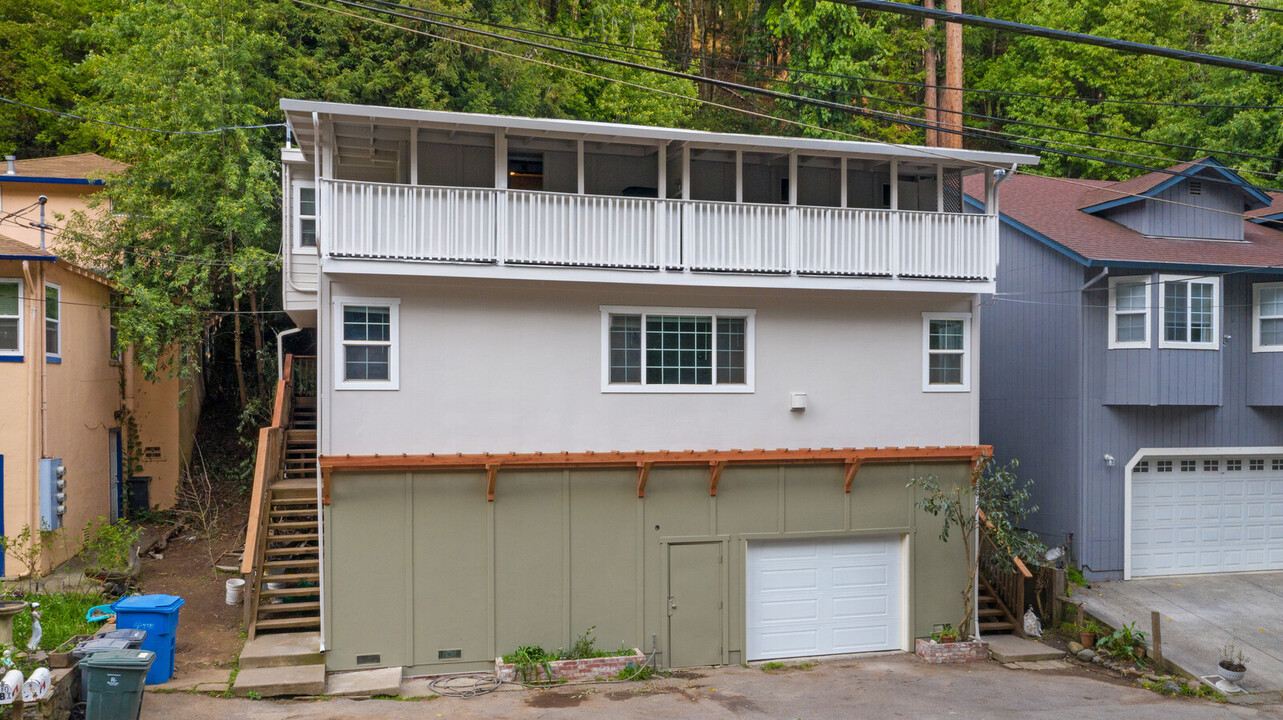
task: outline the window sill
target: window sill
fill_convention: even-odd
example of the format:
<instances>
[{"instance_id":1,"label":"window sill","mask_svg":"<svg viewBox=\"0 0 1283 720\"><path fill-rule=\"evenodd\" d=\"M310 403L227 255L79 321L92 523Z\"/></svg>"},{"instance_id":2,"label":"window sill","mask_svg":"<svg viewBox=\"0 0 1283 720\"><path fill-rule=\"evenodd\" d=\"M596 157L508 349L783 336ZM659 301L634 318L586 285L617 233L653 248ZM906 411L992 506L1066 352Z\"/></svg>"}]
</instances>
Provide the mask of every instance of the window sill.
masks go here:
<instances>
[{"instance_id":1,"label":"window sill","mask_svg":"<svg viewBox=\"0 0 1283 720\"><path fill-rule=\"evenodd\" d=\"M1283 345L1269 345L1267 346L1254 346L1252 352L1255 353L1276 353L1283 352Z\"/></svg>"},{"instance_id":2,"label":"window sill","mask_svg":"<svg viewBox=\"0 0 1283 720\"><path fill-rule=\"evenodd\" d=\"M319 251L317 247L295 245L292 250L294 254L304 255L318 255Z\"/></svg>"},{"instance_id":3,"label":"window sill","mask_svg":"<svg viewBox=\"0 0 1283 720\"><path fill-rule=\"evenodd\" d=\"M20 363L24 361L24 356L20 355L0 355L0 362L7 362Z\"/></svg>"},{"instance_id":4,"label":"window sill","mask_svg":"<svg viewBox=\"0 0 1283 720\"><path fill-rule=\"evenodd\" d=\"M745 394L753 394L754 388L750 385L723 385L719 386L697 385L630 385L608 384L603 386L601 392L605 394Z\"/></svg>"},{"instance_id":5,"label":"window sill","mask_svg":"<svg viewBox=\"0 0 1283 720\"><path fill-rule=\"evenodd\" d=\"M1151 345L1148 341L1143 343L1111 343L1108 347L1109 350L1147 350L1151 349Z\"/></svg>"},{"instance_id":6,"label":"window sill","mask_svg":"<svg viewBox=\"0 0 1283 720\"><path fill-rule=\"evenodd\" d=\"M360 391L395 391L399 390L399 384L388 381L372 382L358 382L344 382L335 385L334 389L337 391L355 390Z\"/></svg>"},{"instance_id":7,"label":"window sill","mask_svg":"<svg viewBox=\"0 0 1283 720\"><path fill-rule=\"evenodd\" d=\"M969 385L929 385L923 387L923 392L930 393L966 393L971 391Z\"/></svg>"},{"instance_id":8,"label":"window sill","mask_svg":"<svg viewBox=\"0 0 1283 720\"><path fill-rule=\"evenodd\" d=\"M1179 349L1192 350L1219 351L1221 348L1219 343L1210 343L1164 342L1160 341L1159 345L1159 349Z\"/></svg>"},{"instance_id":9,"label":"window sill","mask_svg":"<svg viewBox=\"0 0 1283 720\"><path fill-rule=\"evenodd\" d=\"M47 356L45 361L49 364L62 364L62 359L58 356Z\"/></svg>"}]
</instances>

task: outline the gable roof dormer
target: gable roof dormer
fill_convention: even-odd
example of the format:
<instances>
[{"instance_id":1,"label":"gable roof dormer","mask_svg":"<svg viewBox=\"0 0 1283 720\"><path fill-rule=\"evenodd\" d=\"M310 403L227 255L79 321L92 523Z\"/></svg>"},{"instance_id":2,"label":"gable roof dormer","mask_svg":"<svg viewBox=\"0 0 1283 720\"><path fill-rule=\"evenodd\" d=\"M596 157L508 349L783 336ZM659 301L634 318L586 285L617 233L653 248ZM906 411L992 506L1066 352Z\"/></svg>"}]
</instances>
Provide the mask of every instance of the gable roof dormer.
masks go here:
<instances>
[{"instance_id":1,"label":"gable roof dormer","mask_svg":"<svg viewBox=\"0 0 1283 720\"><path fill-rule=\"evenodd\" d=\"M1273 198L1248 182L1239 174L1211 157L1204 157L1196 160L1171 166L1164 172L1152 172L1086 193L1081 198L1078 209L1091 214L1096 214L1120 207L1159 197L1172 188L1183 187L1186 193L1200 195L1211 185L1218 186L1243 199L1243 212L1270 206ZM1199 184L1200 177L1211 177L1214 183Z\"/></svg>"}]
</instances>

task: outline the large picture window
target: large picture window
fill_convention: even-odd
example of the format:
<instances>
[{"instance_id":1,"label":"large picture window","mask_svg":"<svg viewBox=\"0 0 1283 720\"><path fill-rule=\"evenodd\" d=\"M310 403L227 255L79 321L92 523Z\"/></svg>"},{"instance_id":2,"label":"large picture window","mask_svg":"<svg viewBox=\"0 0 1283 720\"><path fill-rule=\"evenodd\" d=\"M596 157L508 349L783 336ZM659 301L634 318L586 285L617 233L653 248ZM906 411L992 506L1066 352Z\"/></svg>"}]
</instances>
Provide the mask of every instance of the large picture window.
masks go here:
<instances>
[{"instance_id":1,"label":"large picture window","mask_svg":"<svg viewBox=\"0 0 1283 720\"><path fill-rule=\"evenodd\" d=\"M374 389L393 390L398 388L398 317L399 303L396 299L373 298L340 298L335 300L336 367L336 389Z\"/></svg>"},{"instance_id":2,"label":"large picture window","mask_svg":"<svg viewBox=\"0 0 1283 720\"><path fill-rule=\"evenodd\" d=\"M748 310L603 307L603 391L638 392L752 392L752 337L754 313Z\"/></svg>"},{"instance_id":3,"label":"large picture window","mask_svg":"<svg viewBox=\"0 0 1283 720\"><path fill-rule=\"evenodd\" d=\"M1110 325L1109 349L1150 348L1149 329L1150 291L1149 276L1111 278L1109 285Z\"/></svg>"},{"instance_id":4,"label":"large picture window","mask_svg":"<svg viewBox=\"0 0 1283 720\"><path fill-rule=\"evenodd\" d=\"M1219 339L1220 289L1219 278L1194 278L1170 276L1161 276L1160 315L1162 324L1159 343L1160 348L1219 349Z\"/></svg>"},{"instance_id":5,"label":"large picture window","mask_svg":"<svg viewBox=\"0 0 1283 720\"><path fill-rule=\"evenodd\" d=\"M22 281L18 279L0 278L0 361L18 362L22 360L23 347L22 300Z\"/></svg>"},{"instance_id":6,"label":"large picture window","mask_svg":"<svg viewBox=\"0 0 1283 720\"><path fill-rule=\"evenodd\" d=\"M1283 352L1283 283L1266 283L1253 285L1253 351L1258 352Z\"/></svg>"},{"instance_id":7,"label":"large picture window","mask_svg":"<svg viewBox=\"0 0 1283 720\"><path fill-rule=\"evenodd\" d=\"M928 392L969 392L970 366L969 360L970 332L970 313L923 313L924 346L923 389Z\"/></svg>"}]
</instances>

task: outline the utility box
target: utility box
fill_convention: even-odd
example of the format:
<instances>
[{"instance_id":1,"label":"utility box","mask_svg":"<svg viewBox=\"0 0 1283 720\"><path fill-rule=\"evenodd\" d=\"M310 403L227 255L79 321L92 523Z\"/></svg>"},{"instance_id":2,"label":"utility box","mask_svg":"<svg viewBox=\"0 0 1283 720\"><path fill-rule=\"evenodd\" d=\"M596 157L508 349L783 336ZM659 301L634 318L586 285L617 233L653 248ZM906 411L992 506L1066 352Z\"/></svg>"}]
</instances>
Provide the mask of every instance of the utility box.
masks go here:
<instances>
[{"instance_id":1,"label":"utility box","mask_svg":"<svg viewBox=\"0 0 1283 720\"><path fill-rule=\"evenodd\" d=\"M66 512L66 471L61 458L42 458L39 462L39 502L41 521L41 531L51 531L60 529L63 524L63 518Z\"/></svg>"}]
</instances>

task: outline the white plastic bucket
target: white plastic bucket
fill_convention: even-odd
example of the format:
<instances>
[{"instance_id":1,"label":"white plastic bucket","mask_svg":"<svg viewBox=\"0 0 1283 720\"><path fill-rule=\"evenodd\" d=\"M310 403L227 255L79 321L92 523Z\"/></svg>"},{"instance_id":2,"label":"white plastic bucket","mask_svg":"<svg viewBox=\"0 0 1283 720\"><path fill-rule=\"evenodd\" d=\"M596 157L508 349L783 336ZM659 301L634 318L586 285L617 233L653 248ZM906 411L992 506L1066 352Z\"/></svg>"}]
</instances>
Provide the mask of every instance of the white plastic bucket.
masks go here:
<instances>
[{"instance_id":1,"label":"white plastic bucket","mask_svg":"<svg viewBox=\"0 0 1283 720\"><path fill-rule=\"evenodd\" d=\"M226 580L225 589L225 600L227 605L240 605L243 601L245 579L234 578Z\"/></svg>"}]
</instances>

